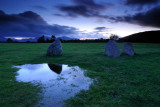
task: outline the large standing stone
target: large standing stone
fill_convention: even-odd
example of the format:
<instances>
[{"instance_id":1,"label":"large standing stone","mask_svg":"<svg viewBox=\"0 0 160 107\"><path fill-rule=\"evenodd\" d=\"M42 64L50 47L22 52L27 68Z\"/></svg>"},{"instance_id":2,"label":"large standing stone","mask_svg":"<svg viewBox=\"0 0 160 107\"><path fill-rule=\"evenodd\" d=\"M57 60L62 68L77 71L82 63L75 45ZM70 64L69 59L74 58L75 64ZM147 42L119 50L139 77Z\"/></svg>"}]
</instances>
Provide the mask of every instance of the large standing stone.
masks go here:
<instances>
[{"instance_id":1,"label":"large standing stone","mask_svg":"<svg viewBox=\"0 0 160 107\"><path fill-rule=\"evenodd\" d=\"M56 40L48 47L47 51L47 55L50 56L61 55L62 53L62 45L60 40L58 39Z\"/></svg>"},{"instance_id":2,"label":"large standing stone","mask_svg":"<svg viewBox=\"0 0 160 107\"><path fill-rule=\"evenodd\" d=\"M127 42L123 43L123 53L127 54L131 56L134 56L134 49L131 42Z\"/></svg>"},{"instance_id":3,"label":"large standing stone","mask_svg":"<svg viewBox=\"0 0 160 107\"><path fill-rule=\"evenodd\" d=\"M105 46L105 52L107 56L112 57L119 57L121 53L120 50L119 46L118 45L115 40L109 40L109 41Z\"/></svg>"}]
</instances>

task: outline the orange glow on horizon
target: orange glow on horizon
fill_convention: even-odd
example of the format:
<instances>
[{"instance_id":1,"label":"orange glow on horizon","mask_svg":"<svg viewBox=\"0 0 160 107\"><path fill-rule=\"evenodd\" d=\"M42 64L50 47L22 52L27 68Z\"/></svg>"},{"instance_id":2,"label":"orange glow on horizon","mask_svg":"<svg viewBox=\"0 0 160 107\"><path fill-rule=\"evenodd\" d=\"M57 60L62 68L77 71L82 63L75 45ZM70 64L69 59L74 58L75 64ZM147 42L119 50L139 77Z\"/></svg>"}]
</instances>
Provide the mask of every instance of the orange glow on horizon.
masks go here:
<instances>
[{"instance_id":1,"label":"orange glow on horizon","mask_svg":"<svg viewBox=\"0 0 160 107\"><path fill-rule=\"evenodd\" d=\"M78 40L92 40L97 39L99 38L81 38Z\"/></svg>"}]
</instances>

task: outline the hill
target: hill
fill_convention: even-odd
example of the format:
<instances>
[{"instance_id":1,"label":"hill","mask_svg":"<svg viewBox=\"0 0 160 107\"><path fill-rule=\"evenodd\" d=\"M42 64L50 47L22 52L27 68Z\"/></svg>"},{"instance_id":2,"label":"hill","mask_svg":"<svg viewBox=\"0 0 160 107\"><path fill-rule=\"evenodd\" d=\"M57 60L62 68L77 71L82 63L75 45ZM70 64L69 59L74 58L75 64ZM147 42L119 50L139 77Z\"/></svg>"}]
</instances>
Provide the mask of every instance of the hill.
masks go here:
<instances>
[{"instance_id":1,"label":"hill","mask_svg":"<svg viewBox=\"0 0 160 107\"><path fill-rule=\"evenodd\" d=\"M158 31L150 31L142 32L134 34L124 37L118 40L121 42L135 42L150 43L160 43L160 38L159 40L160 36L160 30L156 30Z\"/></svg>"}]
</instances>

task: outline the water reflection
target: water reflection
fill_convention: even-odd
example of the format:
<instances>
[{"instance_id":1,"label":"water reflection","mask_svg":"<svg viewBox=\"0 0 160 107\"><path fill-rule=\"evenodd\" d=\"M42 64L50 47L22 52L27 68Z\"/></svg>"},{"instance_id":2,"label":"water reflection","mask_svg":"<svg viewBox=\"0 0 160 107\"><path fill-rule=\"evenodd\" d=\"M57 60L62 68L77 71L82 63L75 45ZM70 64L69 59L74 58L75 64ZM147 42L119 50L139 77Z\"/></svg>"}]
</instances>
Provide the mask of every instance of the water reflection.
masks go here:
<instances>
[{"instance_id":1,"label":"water reflection","mask_svg":"<svg viewBox=\"0 0 160 107\"><path fill-rule=\"evenodd\" d=\"M61 107L64 103L63 101L73 96L81 90L88 90L91 83L92 83L92 79L91 79L88 77L84 76L84 70L80 68L77 66L70 67L67 65L52 64L48 64L44 63L46 64L27 64L19 66L15 66L13 67L20 68L17 72L16 80L19 81L35 83L35 82L39 82L45 87L43 90L44 97L40 102L39 104L43 103L44 105L42 106L51 107Z\"/></svg>"},{"instance_id":2,"label":"water reflection","mask_svg":"<svg viewBox=\"0 0 160 107\"><path fill-rule=\"evenodd\" d=\"M49 68L53 71L58 74L60 74L62 70L62 65L58 64L48 64Z\"/></svg>"}]
</instances>

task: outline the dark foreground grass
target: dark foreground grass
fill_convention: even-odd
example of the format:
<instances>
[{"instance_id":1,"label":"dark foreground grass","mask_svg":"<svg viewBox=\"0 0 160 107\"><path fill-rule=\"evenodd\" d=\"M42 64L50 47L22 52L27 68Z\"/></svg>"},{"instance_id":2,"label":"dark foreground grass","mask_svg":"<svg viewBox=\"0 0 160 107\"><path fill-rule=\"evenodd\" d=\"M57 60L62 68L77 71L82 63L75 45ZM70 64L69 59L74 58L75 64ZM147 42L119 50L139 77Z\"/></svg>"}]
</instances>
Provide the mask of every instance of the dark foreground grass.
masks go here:
<instances>
[{"instance_id":1,"label":"dark foreground grass","mask_svg":"<svg viewBox=\"0 0 160 107\"><path fill-rule=\"evenodd\" d=\"M97 80L93 84L88 91L82 91L75 97L67 101L67 106L95 106L99 107L106 106L112 107L116 106L125 107L155 107L160 105L160 44L134 44L136 56L132 57L124 55L118 58L110 58L105 56L104 49L104 43L63 43L63 55L55 57L46 57L46 50L49 44L36 44L32 43L28 44L23 44L18 43L14 44L0 44L0 106L20 107L30 107L34 106L41 97L37 94L40 90L39 86L34 86L28 83L18 82L15 81L15 71L18 69L10 68L14 65L30 64L49 63L54 63L67 64L72 66L77 65L82 68L87 69L86 75ZM122 47L122 44L118 44Z\"/></svg>"}]
</instances>

